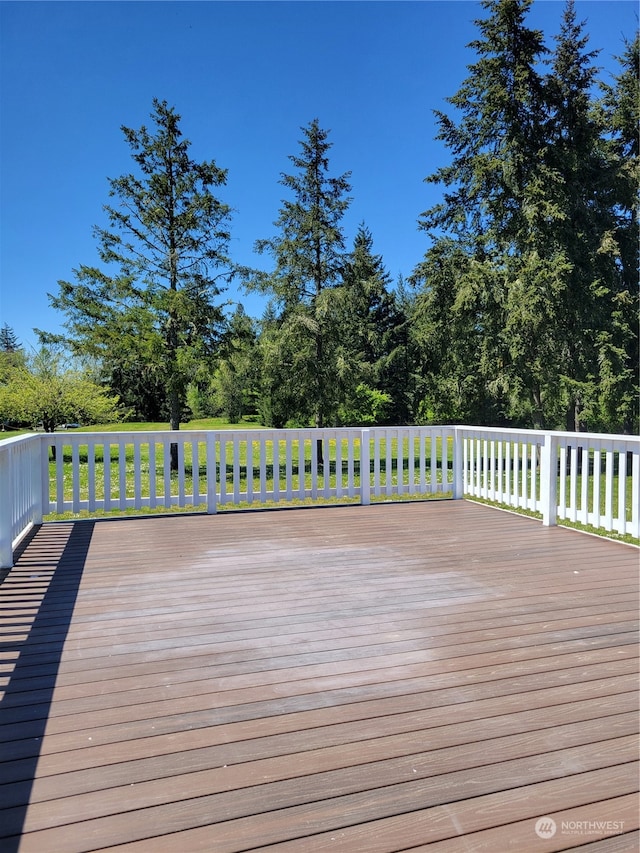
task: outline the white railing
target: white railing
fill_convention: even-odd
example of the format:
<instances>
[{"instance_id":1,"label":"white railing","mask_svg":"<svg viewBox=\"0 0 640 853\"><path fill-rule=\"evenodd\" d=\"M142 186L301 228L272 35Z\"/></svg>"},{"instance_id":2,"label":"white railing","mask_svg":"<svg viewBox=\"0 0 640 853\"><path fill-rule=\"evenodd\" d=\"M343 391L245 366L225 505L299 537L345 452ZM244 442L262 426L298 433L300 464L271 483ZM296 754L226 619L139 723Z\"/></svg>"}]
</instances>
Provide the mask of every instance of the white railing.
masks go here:
<instances>
[{"instance_id":1,"label":"white railing","mask_svg":"<svg viewBox=\"0 0 640 853\"><path fill-rule=\"evenodd\" d=\"M33 526L41 523L43 515L43 496L45 492L43 485L48 474L43 467L43 446L40 441L35 441L30 437L25 438L15 437L0 442L0 567L7 567L12 565L13 550Z\"/></svg>"},{"instance_id":2,"label":"white railing","mask_svg":"<svg viewBox=\"0 0 640 853\"><path fill-rule=\"evenodd\" d=\"M369 503L371 499L407 495L439 494L451 490L453 433L449 427L399 428L368 429L183 431L56 434L39 438L56 449L50 493L44 512L55 514L189 506L215 513L219 506L346 499ZM177 471L171 471L170 445L177 444ZM360 474L369 470L369 478Z\"/></svg>"},{"instance_id":3,"label":"white railing","mask_svg":"<svg viewBox=\"0 0 640 853\"><path fill-rule=\"evenodd\" d=\"M13 548L29 529L49 514L98 514L188 507L213 514L221 507L308 502L349 501L362 503L406 497L473 497L542 514L544 525L566 520L640 537L640 437L466 427L432 427L389 427L337 429L122 432L36 434L0 441L0 566L11 565ZM177 448L177 470L171 470L171 445Z\"/></svg>"},{"instance_id":4,"label":"white railing","mask_svg":"<svg viewBox=\"0 0 640 853\"><path fill-rule=\"evenodd\" d=\"M640 437L600 434L533 431L471 427L456 427L456 440L461 446L463 494L511 507L541 513L544 524L553 525L560 519L608 531L640 537Z\"/></svg>"}]
</instances>

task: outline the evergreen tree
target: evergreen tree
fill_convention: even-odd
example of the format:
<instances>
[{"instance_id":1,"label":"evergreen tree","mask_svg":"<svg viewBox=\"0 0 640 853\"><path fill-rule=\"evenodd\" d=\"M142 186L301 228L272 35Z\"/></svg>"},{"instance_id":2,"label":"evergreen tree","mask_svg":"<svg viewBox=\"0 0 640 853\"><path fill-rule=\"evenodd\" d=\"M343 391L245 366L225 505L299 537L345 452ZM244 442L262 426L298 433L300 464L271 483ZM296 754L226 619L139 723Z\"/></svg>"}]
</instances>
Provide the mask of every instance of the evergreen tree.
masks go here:
<instances>
[{"instance_id":1,"label":"evergreen tree","mask_svg":"<svg viewBox=\"0 0 640 853\"><path fill-rule=\"evenodd\" d=\"M317 428L334 419L337 408L335 389L335 334L333 289L340 281L345 249L340 223L349 205L349 172L337 177L330 177L328 154L331 145L328 141L328 131L321 129L316 118L303 130L300 155L289 157L296 171L292 174L282 174L280 182L291 194L293 198L284 200L275 224L279 232L274 238L257 241L256 251L271 253L276 267L271 273L254 274L246 281L247 286L272 295L278 319L269 326L270 353L267 362L272 364L279 359L286 368L283 380L285 385L278 394L291 406L287 420L311 416Z\"/></svg>"},{"instance_id":2,"label":"evergreen tree","mask_svg":"<svg viewBox=\"0 0 640 853\"><path fill-rule=\"evenodd\" d=\"M220 359L210 383L210 390L213 400L213 408L218 412L224 413L230 423L239 423L245 414L255 413L258 393L258 371L257 336L254 323L240 303L231 317L221 345Z\"/></svg>"},{"instance_id":3,"label":"evergreen tree","mask_svg":"<svg viewBox=\"0 0 640 853\"><path fill-rule=\"evenodd\" d=\"M626 43L623 55L617 58L621 68L612 85L602 84L603 98L599 106L603 110L607 137L606 151L610 166L609 171L614 223L612 231L617 285L612 292L611 328L603 338L598 402L601 422L611 425L615 431L636 432L640 429L640 355L638 330L639 298L638 278L639 258L638 223L640 219L640 151L640 34L636 33L634 40Z\"/></svg>"},{"instance_id":4,"label":"evergreen tree","mask_svg":"<svg viewBox=\"0 0 640 853\"><path fill-rule=\"evenodd\" d=\"M9 353L17 352L20 348L17 336L14 331L6 322L0 329L0 352Z\"/></svg>"},{"instance_id":5,"label":"evergreen tree","mask_svg":"<svg viewBox=\"0 0 640 853\"><path fill-rule=\"evenodd\" d=\"M411 280L417 292L411 313L412 354L418 377L416 384L416 417L420 423L500 423L503 418L495 401L496 395L489 393L486 376L487 368L485 349L484 331L479 314L469 311L459 296L459 282L468 271L469 257L466 248L450 237L437 240L413 273Z\"/></svg>"},{"instance_id":6,"label":"evergreen tree","mask_svg":"<svg viewBox=\"0 0 640 853\"><path fill-rule=\"evenodd\" d=\"M9 375L16 369L25 365L26 357L24 352L13 329L6 323L0 329L0 384L4 384L8 379Z\"/></svg>"},{"instance_id":7,"label":"evergreen tree","mask_svg":"<svg viewBox=\"0 0 640 853\"><path fill-rule=\"evenodd\" d=\"M593 61L598 53L587 50L588 37L584 32L584 23L577 22L573 0L569 0L564 10L547 81L548 118L545 129L546 143L544 154L546 170L538 190L548 201L531 225L538 254L560 270L554 329L559 346L554 354L562 391L562 404L566 411L565 428L572 430L579 428L602 394L601 372L611 356L612 324L619 285L616 259L619 255L615 231L615 203L612 191L615 181L615 164L607 154L604 138L606 128L599 112L594 109L593 92L597 71Z\"/></svg>"},{"instance_id":8,"label":"evergreen tree","mask_svg":"<svg viewBox=\"0 0 640 853\"><path fill-rule=\"evenodd\" d=\"M362 421L357 415L363 400L378 404L377 417L387 422L406 422L408 415L405 379L405 319L397 305L394 293L389 290L390 277L384 268L382 257L373 253L373 239L369 230L362 224L355 238L353 250L345 264L337 303L339 316L338 373L342 381L341 420L348 423ZM380 394L384 396L387 405L380 407Z\"/></svg>"},{"instance_id":9,"label":"evergreen tree","mask_svg":"<svg viewBox=\"0 0 640 853\"><path fill-rule=\"evenodd\" d=\"M398 355L398 363L402 365L400 373L402 386L401 393L397 397L403 401L402 416L398 419L403 423L423 423L424 419L419 414L421 404L425 396L425 385L422 358L427 349L420 340L421 330L418 316L419 298L421 293L419 281L413 275L406 279L400 273L395 288L395 301L402 322L397 331L399 344Z\"/></svg>"},{"instance_id":10,"label":"evergreen tree","mask_svg":"<svg viewBox=\"0 0 640 853\"><path fill-rule=\"evenodd\" d=\"M572 429L589 425L614 428L629 401L632 330L628 308L632 301L624 270L632 266L621 260L624 253L619 218L624 206L617 193L622 167L606 146L606 125L594 107L592 92L597 72L582 24L577 22L572 0L567 3L546 76L539 73L546 51L540 33L525 26L530 0L485 0L482 5L490 15L478 23L482 38L472 43L479 57L458 93L450 101L458 110L457 122L439 113L440 137L453 153L452 162L427 179L446 186L444 202L423 214L421 224L435 240L413 278L424 287L416 317L427 352L424 364L427 397L424 407L438 417L461 417L493 422L508 421L538 428L562 426Z\"/></svg>"},{"instance_id":11,"label":"evergreen tree","mask_svg":"<svg viewBox=\"0 0 640 853\"><path fill-rule=\"evenodd\" d=\"M540 171L541 117L544 112L544 84L536 68L546 51L540 31L527 28L524 20L532 0L485 0L482 4L489 17L476 22L482 36L471 44L478 56L460 90L449 100L458 112L458 122L441 112L436 113L439 125L438 136L453 153L452 163L436 171L427 181L445 185L444 201L422 215L420 226L432 235L435 243L413 278L436 290L436 298L423 300L422 312L431 305L443 307L443 296L459 319L450 317L438 350L456 352L451 373L432 370L432 380L451 386L440 394L440 400L466 394L470 384L477 388L475 396L482 411L489 396L494 402L487 415L507 397L513 415L523 417L526 413L518 411L523 395L533 424L540 427L544 419L543 389L554 376L549 364L547 325L553 311L552 283L540 289L540 283L549 279L549 264L540 262L530 242L530 218ZM466 332L473 344L467 350L453 335ZM425 271L434 278L424 282Z\"/></svg>"},{"instance_id":12,"label":"evergreen tree","mask_svg":"<svg viewBox=\"0 0 640 853\"><path fill-rule=\"evenodd\" d=\"M310 399L300 392L304 386L300 379L310 367L308 339L299 340L295 333L300 328L278 315L273 305L269 305L261 321L258 342L260 384L259 385L258 408L260 420L266 426L279 429L288 426L304 427L308 425L313 415Z\"/></svg>"},{"instance_id":13,"label":"evergreen tree","mask_svg":"<svg viewBox=\"0 0 640 853\"><path fill-rule=\"evenodd\" d=\"M51 300L54 307L68 314L66 324L74 350L98 358L119 378L146 371L151 389L161 381L171 429L179 429L187 386L197 365L215 352L223 315L214 300L220 291L220 280L231 277L227 257L229 208L213 195L212 189L226 183L226 173L212 161L199 163L189 156L190 143L181 137L180 116L166 102L153 101L153 130L122 128L138 172L110 180L110 194L118 204L105 206L110 228L95 228L101 260L108 265L108 272L82 265L75 273L75 283L59 281L59 294ZM177 446L172 447L172 465L177 466Z\"/></svg>"}]
</instances>

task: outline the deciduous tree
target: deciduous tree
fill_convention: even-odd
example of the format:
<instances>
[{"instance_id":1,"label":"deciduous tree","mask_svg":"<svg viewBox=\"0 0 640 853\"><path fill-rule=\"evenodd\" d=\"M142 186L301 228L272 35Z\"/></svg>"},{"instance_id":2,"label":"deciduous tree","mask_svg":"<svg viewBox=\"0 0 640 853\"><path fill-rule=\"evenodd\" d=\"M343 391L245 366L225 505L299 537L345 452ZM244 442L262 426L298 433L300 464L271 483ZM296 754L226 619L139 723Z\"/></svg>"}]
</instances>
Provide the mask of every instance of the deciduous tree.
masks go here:
<instances>
[{"instance_id":1,"label":"deciduous tree","mask_svg":"<svg viewBox=\"0 0 640 853\"><path fill-rule=\"evenodd\" d=\"M108 423L120 420L122 415L117 398L109 394L108 390L96 384L84 373L66 362L62 355L49 347L42 347L29 358L26 365L13 371L5 385L0 385L0 418L33 426L40 424L46 432L53 432L61 423L78 422L85 424Z\"/></svg>"}]
</instances>

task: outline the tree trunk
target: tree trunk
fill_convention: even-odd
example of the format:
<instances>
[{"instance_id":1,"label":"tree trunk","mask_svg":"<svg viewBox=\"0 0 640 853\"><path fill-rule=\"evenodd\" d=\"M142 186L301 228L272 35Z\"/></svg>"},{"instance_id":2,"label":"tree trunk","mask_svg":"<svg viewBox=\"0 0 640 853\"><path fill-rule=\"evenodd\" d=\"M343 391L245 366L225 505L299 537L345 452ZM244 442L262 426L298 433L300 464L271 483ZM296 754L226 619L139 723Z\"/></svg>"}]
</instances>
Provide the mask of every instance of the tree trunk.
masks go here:
<instances>
[{"instance_id":1,"label":"tree trunk","mask_svg":"<svg viewBox=\"0 0 640 853\"><path fill-rule=\"evenodd\" d=\"M532 392L533 410L532 414L533 416L533 429L538 430L544 429L544 424L545 424L541 394L539 387L535 387Z\"/></svg>"},{"instance_id":2,"label":"tree trunk","mask_svg":"<svg viewBox=\"0 0 640 853\"><path fill-rule=\"evenodd\" d=\"M45 417L43 417L43 428L46 433L52 434L55 432L55 428L56 424L55 419L48 419ZM51 457L52 461L56 462L56 448L54 444L50 445Z\"/></svg>"},{"instance_id":3,"label":"tree trunk","mask_svg":"<svg viewBox=\"0 0 640 853\"><path fill-rule=\"evenodd\" d=\"M175 177L172 163L170 163L167 172L169 180L169 192L170 202L168 216L168 226L169 248L168 258L169 264L169 285L171 300L169 306L169 319L167 333L167 346L170 375L169 392L170 424L171 430L179 430L181 415L181 396L177 387L179 338L178 333L179 321L173 296L177 294L179 281L178 266L178 256L176 240L176 226L175 222L176 202ZM172 472L178 472L178 447L177 443L172 443L170 452Z\"/></svg>"},{"instance_id":4,"label":"tree trunk","mask_svg":"<svg viewBox=\"0 0 640 853\"><path fill-rule=\"evenodd\" d=\"M170 426L171 430L180 430L180 420L181 412L180 397L177 390L171 388L169 395L170 417ZM170 467L172 472L178 471L178 443L172 443L170 447L170 456L171 462Z\"/></svg>"},{"instance_id":5,"label":"tree trunk","mask_svg":"<svg viewBox=\"0 0 640 853\"><path fill-rule=\"evenodd\" d=\"M573 432L577 431L577 401L573 398L571 398L568 405L566 413L566 422L565 427L567 432Z\"/></svg>"},{"instance_id":6,"label":"tree trunk","mask_svg":"<svg viewBox=\"0 0 640 853\"><path fill-rule=\"evenodd\" d=\"M319 466L324 466L323 449L323 438L318 438L316 442L316 450L317 462ZM323 420L322 413L319 411L316 416L316 427L321 429L323 426Z\"/></svg>"}]
</instances>

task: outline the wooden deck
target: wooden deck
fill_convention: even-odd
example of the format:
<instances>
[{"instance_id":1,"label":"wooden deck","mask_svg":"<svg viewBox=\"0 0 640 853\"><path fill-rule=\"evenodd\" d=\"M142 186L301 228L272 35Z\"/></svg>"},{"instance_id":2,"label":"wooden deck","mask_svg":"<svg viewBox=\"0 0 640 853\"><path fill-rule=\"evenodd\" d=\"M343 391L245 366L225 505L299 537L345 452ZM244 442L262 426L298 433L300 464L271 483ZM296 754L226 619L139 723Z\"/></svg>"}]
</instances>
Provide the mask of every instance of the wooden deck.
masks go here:
<instances>
[{"instance_id":1,"label":"wooden deck","mask_svg":"<svg viewBox=\"0 0 640 853\"><path fill-rule=\"evenodd\" d=\"M0 586L2 626L0 731L0 851L51 853L100 850L163 853L246 851L373 853L407 850L452 851L638 851L637 648L639 550L465 502L450 501L52 524L37 530Z\"/></svg>"}]
</instances>

